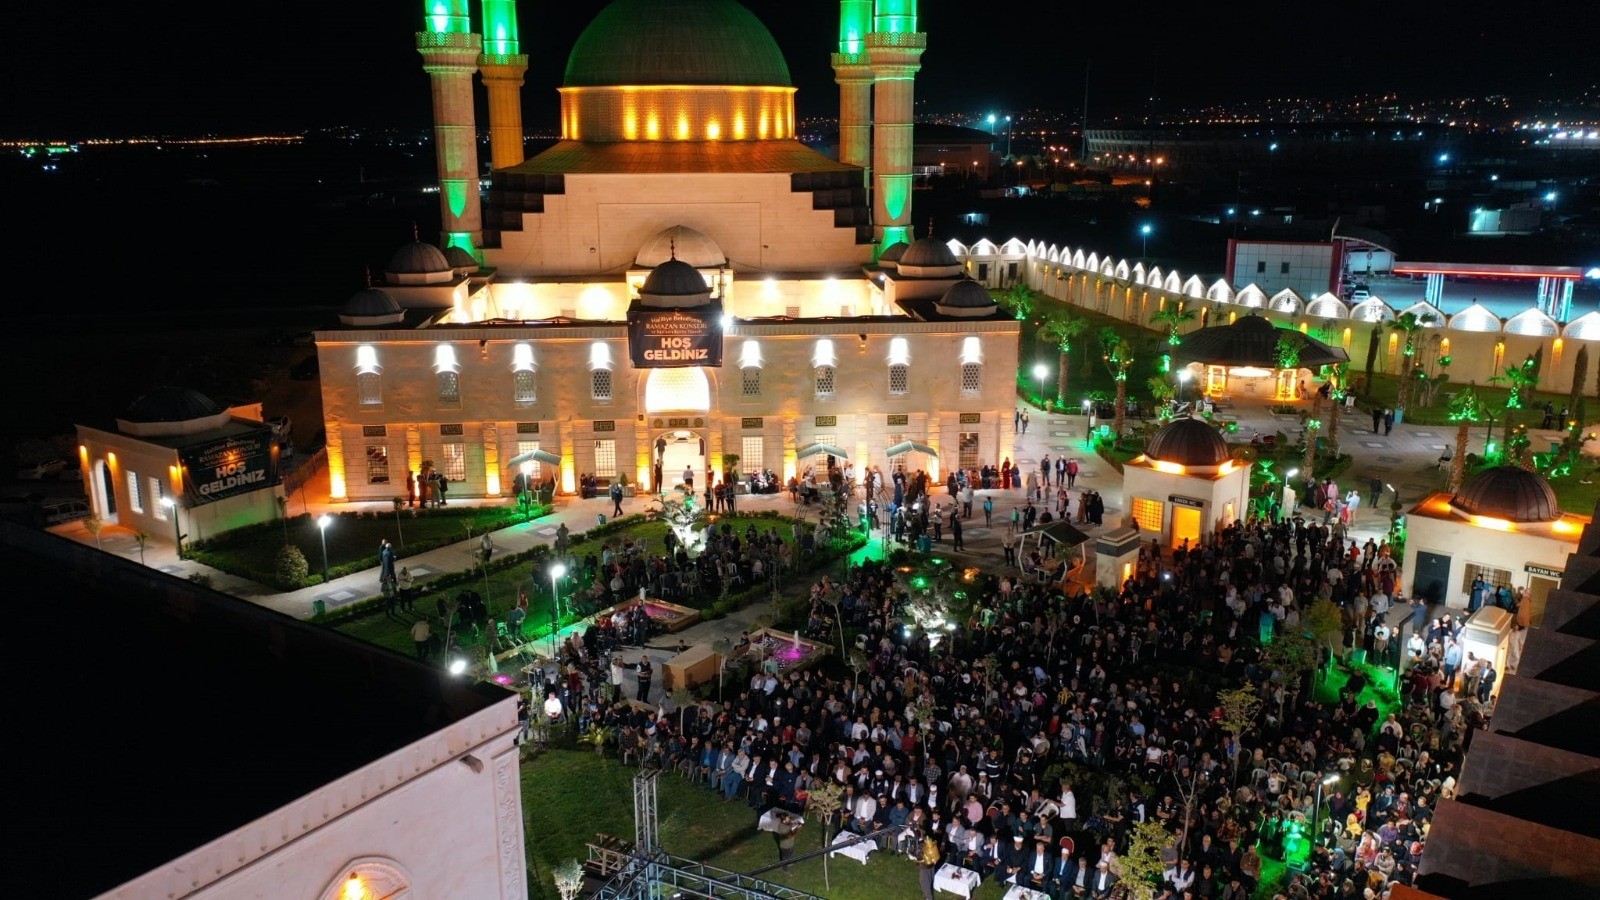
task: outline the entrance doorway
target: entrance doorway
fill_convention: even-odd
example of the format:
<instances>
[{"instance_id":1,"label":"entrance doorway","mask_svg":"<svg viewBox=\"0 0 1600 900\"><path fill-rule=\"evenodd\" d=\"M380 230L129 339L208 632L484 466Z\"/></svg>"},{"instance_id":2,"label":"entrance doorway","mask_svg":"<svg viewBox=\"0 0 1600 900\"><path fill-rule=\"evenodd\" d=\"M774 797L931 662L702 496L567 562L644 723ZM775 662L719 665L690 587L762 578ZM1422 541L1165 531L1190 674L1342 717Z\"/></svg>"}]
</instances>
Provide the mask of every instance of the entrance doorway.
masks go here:
<instances>
[{"instance_id":1,"label":"entrance doorway","mask_svg":"<svg viewBox=\"0 0 1600 900\"><path fill-rule=\"evenodd\" d=\"M683 476L686 469L693 471L695 491L703 492L706 486L704 441L696 432L681 430L663 433L657 437L656 446L662 474L662 485L669 490L683 483Z\"/></svg>"},{"instance_id":2,"label":"entrance doorway","mask_svg":"<svg viewBox=\"0 0 1600 900\"><path fill-rule=\"evenodd\" d=\"M1526 601L1528 605L1527 620L1530 627L1539 627L1542 623L1549 592L1558 586L1557 580L1537 575L1530 575Z\"/></svg>"},{"instance_id":3,"label":"entrance doorway","mask_svg":"<svg viewBox=\"0 0 1600 900\"><path fill-rule=\"evenodd\" d=\"M1420 598L1430 604L1446 604L1451 561L1451 556L1423 551L1419 551L1412 589L1412 595Z\"/></svg>"},{"instance_id":4,"label":"entrance doorway","mask_svg":"<svg viewBox=\"0 0 1600 900\"><path fill-rule=\"evenodd\" d=\"M105 524L115 524L118 520L115 491L110 470L104 460L96 460L93 464L92 476L90 480L92 508Z\"/></svg>"},{"instance_id":5,"label":"entrance doorway","mask_svg":"<svg viewBox=\"0 0 1600 900\"><path fill-rule=\"evenodd\" d=\"M1202 510L1191 507L1174 505L1172 509L1171 548L1182 547L1186 539L1191 547L1198 544L1201 534Z\"/></svg>"}]
</instances>

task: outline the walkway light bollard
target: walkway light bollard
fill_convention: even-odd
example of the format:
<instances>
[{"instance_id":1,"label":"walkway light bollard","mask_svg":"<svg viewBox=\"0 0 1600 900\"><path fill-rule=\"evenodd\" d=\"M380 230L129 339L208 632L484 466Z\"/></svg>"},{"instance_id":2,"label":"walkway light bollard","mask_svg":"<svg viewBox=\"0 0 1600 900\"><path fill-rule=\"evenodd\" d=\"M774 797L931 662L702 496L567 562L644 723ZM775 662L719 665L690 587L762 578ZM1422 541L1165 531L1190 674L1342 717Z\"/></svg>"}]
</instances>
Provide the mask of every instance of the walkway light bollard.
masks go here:
<instances>
[{"instance_id":1,"label":"walkway light bollard","mask_svg":"<svg viewBox=\"0 0 1600 900\"><path fill-rule=\"evenodd\" d=\"M1034 365L1033 372L1036 379L1039 383L1039 396L1041 409L1049 409L1044 398L1044 382L1049 369L1042 363Z\"/></svg>"},{"instance_id":2,"label":"walkway light bollard","mask_svg":"<svg viewBox=\"0 0 1600 900\"><path fill-rule=\"evenodd\" d=\"M325 514L316 519L321 539L321 545L323 561L323 581L326 586L329 580L329 563L326 539L327 528L332 524L331 516Z\"/></svg>"},{"instance_id":3,"label":"walkway light bollard","mask_svg":"<svg viewBox=\"0 0 1600 900\"><path fill-rule=\"evenodd\" d=\"M166 509L173 522L176 554L181 561L184 557L182 545L182 538L178 516L178 507L176 502L172 497L168 496L160 499L161 506Z\"/></svg>"}]
</instances>

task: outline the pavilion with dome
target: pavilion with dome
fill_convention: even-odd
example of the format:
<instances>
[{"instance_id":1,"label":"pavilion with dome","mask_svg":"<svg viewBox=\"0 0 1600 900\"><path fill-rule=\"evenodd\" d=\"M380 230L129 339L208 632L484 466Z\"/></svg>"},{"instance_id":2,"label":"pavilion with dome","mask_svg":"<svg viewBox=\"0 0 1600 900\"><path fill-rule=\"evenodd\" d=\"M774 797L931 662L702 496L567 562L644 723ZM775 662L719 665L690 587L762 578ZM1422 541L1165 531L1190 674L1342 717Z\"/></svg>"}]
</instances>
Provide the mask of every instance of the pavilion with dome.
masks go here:
<instances>
[{"instance_id":1,"label":"pavilion with dome","mask_svg":"<svg viewBox=\"0 0 1600 900\"><path fill-rule=\"evenodd\" d=\"M1251 463L1235 460L1217 428L1202 419L1182 417L1165 424L1152 436L1143 454L1125 464L1123 488L1129 525L1138 528L1141 540L1157 539L1162 547L1194 546L1205 537L1247 515Z\"/></svg>"},{"instance_id":2,"label":"pavilion with dome","mask_svg":"<svg viewBox=\"0 0 1600 900\"><path fill-rule=\"evenodd\" d=\"M332 500L390 500L426 461L452 481L451 496L503 497L518 472L570 494L583 474L598 482L671 489L686 468L700 485L736 458L740 474L769 471L784 479L818 462L799 458L798 449L820 443L842 447L852 462L930 472L1015 460L1013 420L1019 327L940 239L910 234L910 199L875 213L870 188L897 195L911 148L897 146L919 42L914 12L875 23L896 32L816 50L860 76L872 65L888 66L874 105L850 107L849 135L884 134L885 165L853 143L845 161L822 155L797 140L790 67L761 19L735 0L612 0L597 13L572 46L560 87L561 141L530 158L500 154L482 198L481 232L472 230L472 196L459 213L446 208L445 248L413 239L316 335ZM888 460L881 449L907 442L933 449Z\"/></svg>"},{"instance_id":3,"label":"pavilion with dome","mask_svg":"<svg viewBox=\"0 0 1600 900\"><path fill-rule=\"evenodd\" d=\"M1413 506L1406 516L1407 537L1401 583L1408 595L1456 608L1468 608L1473 581L1480 576L1493 588L1526 589L1525 625L1539 625L1548 593L1556 587L1590 517L1564 512L1545 477L1513 465L1486 468L1471 477L1453 494L1439 491Z\"/></svg>"}]
</instances>

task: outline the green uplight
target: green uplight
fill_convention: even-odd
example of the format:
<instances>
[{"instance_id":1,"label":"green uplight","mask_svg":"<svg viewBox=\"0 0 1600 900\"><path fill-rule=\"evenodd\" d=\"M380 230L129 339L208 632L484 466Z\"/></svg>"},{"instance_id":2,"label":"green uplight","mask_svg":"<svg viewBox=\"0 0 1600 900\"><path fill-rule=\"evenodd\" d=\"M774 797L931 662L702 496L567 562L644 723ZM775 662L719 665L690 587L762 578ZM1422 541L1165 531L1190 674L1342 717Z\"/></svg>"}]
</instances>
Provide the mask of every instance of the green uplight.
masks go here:
<instances>
[{"instance_id":1,"label":"green uplight","mask_svg":"<svg viewBox=\"0 0 1600 900\"><path fill-rule=\"evenodd\" d=\"M865 36L872 31L873 20L871 0L841 0L840 11L839 53L844 54L857 54L863 52Z\"/></svg>"},{"instance_id":2,"label":"green uplight","mask_svg":"<svg viewBox=\"0 0 1600 900\"><path fill-rule=\"evenodd\" d=\"M881 33L907 33L917 31L917 7L916 0L877 0L875 6L873 31Z\"/></svg>"},{"instance_id":3,"label":"green uplight","mask_svg":"<svg viewBox=\"0 0 1600 900\"><path fill-rule=\"evenodd\" d=\"M446 246L456 246L465 250L481 261L480 255L477 249L473 244L470 233L464 232L451 232L446 235Z\"/></svg>"},{"instance_id":4,"label":"green uplight","mask_svg":"<svg viewBox=\"0 0 1600 900\"><path fill-rule=\"evenodd\" d=\"M423 4L426 30L433 33L455 33L466 34L471 33L471 24L468 0L424 0Z\"/></svg>"},{"instance_id":5,"label":"green uplight","mask_svg":"<svg viewBox=\"0 0 1600 900\"><path fill-rule=\"evenodd\" d=\"M918 576L912 579L912 585L919 589L923 589L927 587L927 579L921 576Z\"/></svg>"},{"instance_id":6,"label":"green uplight","mask_svg":"<svg viewBox=\"0 0 1600 900\"><path fill-rule=\"evenodd\" d=\"M941 565L945 562L942 558L930 558L929 562L934 565Z\"/></svg>"},{"instance_id":7,"label":"green uplight","mask_svg":"<svg viewBox=\"0 0 1600 900\"><path fill-rule=\"evenodd\" d=\"M880 254L894 244L900 242L910 243L911 239L909 226L885 226L883 237L877 249L877 253Z\"/></svg>"},{"instance_id":8,"label":"green uplight","mask_svg":"<svg viewBox=\"0 0 1600 900\"><path fill-rule=\"evenodd\" d=\"M520 53L520 48L515 0L482 0L482 15L484 34L484 53L490 55L515 55Z\"/></svg>"}]
</instances>

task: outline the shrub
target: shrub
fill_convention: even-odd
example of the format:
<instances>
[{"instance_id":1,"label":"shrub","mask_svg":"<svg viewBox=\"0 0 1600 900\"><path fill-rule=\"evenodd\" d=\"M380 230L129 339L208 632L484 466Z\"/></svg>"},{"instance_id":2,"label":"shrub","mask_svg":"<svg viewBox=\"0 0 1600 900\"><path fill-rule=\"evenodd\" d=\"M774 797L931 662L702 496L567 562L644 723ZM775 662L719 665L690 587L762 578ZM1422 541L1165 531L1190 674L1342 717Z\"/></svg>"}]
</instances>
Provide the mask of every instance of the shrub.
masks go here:
<instances>
[{"instance_id":1,"label":"shrub","mask_svg":"<svg viewBox=\"0 0 1600 900\"><path fill-rule=\"evenodd\" d=\"M275 570L276 582L281 585L291 585L298 587L304 584L309 572L309 568L306 558L299 548L291 544L286 544L275 555Z\"/></svg>"}]
</instances>

